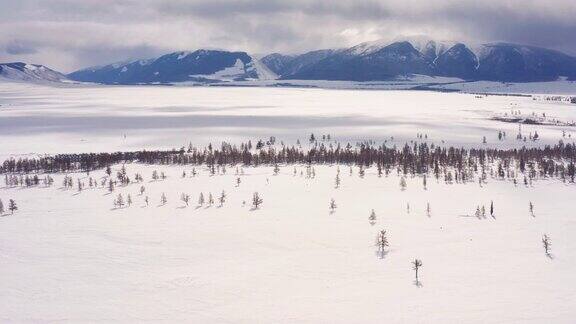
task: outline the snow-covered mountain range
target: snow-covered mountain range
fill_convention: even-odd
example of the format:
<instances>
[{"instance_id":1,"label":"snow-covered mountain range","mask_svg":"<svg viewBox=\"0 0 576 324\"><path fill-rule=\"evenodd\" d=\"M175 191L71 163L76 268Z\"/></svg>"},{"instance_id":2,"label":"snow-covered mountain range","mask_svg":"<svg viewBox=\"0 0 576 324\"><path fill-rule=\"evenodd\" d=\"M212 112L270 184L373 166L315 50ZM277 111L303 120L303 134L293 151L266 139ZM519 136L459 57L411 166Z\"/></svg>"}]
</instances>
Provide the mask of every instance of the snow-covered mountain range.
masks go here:
<instances>
[{"instance_id":1,"label":"snow-covered mountain range","mask_svg":"<svg viewBox=\"0 0 576 324\"><path fill-rule=\"evenodd\" d=\"M121 62L98 67L91 67L71 73L66 76L42 66L22 63L12 63L0 65L0 77L24 81L44 81L59 82L68 79L76 81L109 84L160 84L188 82L193 83L217 83L231 81L252 81L277 79L288 80L376 81L392 80L414 76L450 77L468 81L529 82L562 80L576 80L576 58L557 51L537 47L503 43L476 44L453 41L438 41L423 37L413 37L386 41L367 42L349 48L317 50L297 55L275 53L258 58L245 52L235 52L203 49L170 53L156 58Z\"/></svg>"},{"instance_id":2,"label":"snow-covered mountain range","mask_svg":"<svg viewBox=\"0 0 576 324\"><path fill-rule=\"evenodd\" d=\"M467 80L481 80L513 82L553 81L561 77L576 79L576 58L557 51L542 48L505 43L471 44L460 42L444 42L419 37L387 42L380 41L364 43L350 48L338 50L315 63L296 70L277 72L282 79L373 81L378 80L387 80L401 76L417 74L421 75L455 77Z\"/></svg>"}]
</instances>

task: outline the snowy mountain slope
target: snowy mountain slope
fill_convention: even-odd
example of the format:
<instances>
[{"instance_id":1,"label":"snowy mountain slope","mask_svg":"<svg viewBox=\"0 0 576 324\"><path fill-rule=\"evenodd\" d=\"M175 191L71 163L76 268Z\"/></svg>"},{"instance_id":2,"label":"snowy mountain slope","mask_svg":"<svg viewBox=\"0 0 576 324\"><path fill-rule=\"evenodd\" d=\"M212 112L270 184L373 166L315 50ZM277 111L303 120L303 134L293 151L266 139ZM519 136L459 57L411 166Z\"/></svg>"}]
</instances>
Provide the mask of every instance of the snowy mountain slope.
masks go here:
<instances>
[{"instance_id":1,"label":"snowy mountain slope","mask_svg":"<svg viewBox=\"0 0 576 324\"><path fill-rule=\"evenodd\" d=\"M514 82L554 81L563 76L571 80L576 79L576 58L548 49L505 43L476 44L450 41L437 41L422 37L393 40L393 42L385 41L366 42L347 49L336 51L318 62L288 74L281 74L284 79L328 80L372 81L377 80L389 80L401 75L420 74L435 76L457 77L468 80L482 80Z\"/></svg>"},{"instance_id":2,"label":"snowy mountain slope","mask_svg":"<svg viewBox=\"0 0 576 324\"><path fill-rule=\"evenodd\" d=\"M107 84L139 84L185 82L189 81L198 82L217 82L235 80L268 79L274 77L267 68L258 63L253 57L244 52L230 52L218 50L206 50L202 49L195 51L185 51L170 53L154 59L134 61L127 63L116 63L105 66L85 69L71 73L69 77L74 80Z\"/></svg>"},{"instance_id":3,"label":"snowy mountain slope","mask_svg":"<svg viewBox=\"0 0 576 324\"><path fill-rule=\"evenodd\" d=\"M13 63L8 63L0 64L0 80L18 82L61 82L68 81L65 75L41 65L33 64L28 64L20 62Z\"/></svg>"},{"instance_id":4,"label":"snowy mountain slope","mask_svg":"<svg viewBox=\"0 0 576 324\"><path fill-rule=\"evenodd\" d=\"M285 76L294 74L301 70L313 65L325 58L333 54L336 50L328 49L323 50L317 50L297 55L285 55L277 53L271 54L266 56L261 59L261 62L267 66L279 76Z\"/></svg>"}]
</instances>

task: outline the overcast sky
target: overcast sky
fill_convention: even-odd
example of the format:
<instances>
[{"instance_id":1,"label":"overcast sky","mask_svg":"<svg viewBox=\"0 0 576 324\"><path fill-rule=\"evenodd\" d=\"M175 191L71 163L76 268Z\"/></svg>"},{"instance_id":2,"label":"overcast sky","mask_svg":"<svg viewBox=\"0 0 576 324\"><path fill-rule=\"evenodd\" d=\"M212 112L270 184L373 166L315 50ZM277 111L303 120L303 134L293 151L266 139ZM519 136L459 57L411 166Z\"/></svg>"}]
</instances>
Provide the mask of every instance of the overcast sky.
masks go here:
<instances>
[{"instance_id":1,"label":"overcast sky","mask_svg":"<svg viewBox=\"0 0 576 324\"><path fill-rule=\"evenodd\" d=\"M347 47L366 41L381 39L395 39L400 36L425 35L441 40L472 40L477 42L504 41L554 48L576 56L576 0L378 0L87 0L0 0L0 62L20 61L43 64L61 71L67 72L83 67L133 58L146 58L176 50L191 50L199 48L219 48L260 53L280 52L295 53L313 49Z\"/></svg>"}]
</instances>

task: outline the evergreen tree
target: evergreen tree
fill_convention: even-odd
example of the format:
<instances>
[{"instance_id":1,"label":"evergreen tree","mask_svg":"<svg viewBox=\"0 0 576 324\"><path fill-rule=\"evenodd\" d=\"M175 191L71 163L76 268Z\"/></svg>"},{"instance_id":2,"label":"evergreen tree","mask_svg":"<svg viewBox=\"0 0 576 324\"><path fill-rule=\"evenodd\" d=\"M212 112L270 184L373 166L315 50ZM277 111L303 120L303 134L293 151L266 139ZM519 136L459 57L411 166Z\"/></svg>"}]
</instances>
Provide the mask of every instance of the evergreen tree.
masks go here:
<instances>
[{"instance_id":1,"label":"evergreen tree","mask_svg":"<svg viewBox=\"0 0 576 324\"><path fill-rule=\"evenodd\" d=\"M376 218L376 214L374 210L375 209L372 209L369 217L369 222L371 225L375 225L377 217Z\"/></svg>"},{"instance_id":2,"label":"evergreen tree","mask_svg":"<svg viewBox=\"0 0 576 324\"><path fill-rule=\"evenodd\" d=\"M13 199L9 199L9 204L8 208L11 212L12 215L14 212L14 211L18 210L18 207L16 203Z\"/></svg>"},{"instance_id":3,"label":"evergreen tree","mask_svg":"<svg viewBox=\"0 0 576 324\"><path fill-rule=\"evenodd\" d=\"M161 197L161 204L164 205L167 203L167 198L164 192L163 194L162 192Z\"/></svg>"},{"instance_id":4,"label":"evergreen tree","mask_svg":"<svg viewBox=\"0 0 576 324\"><path fill-rule=\"evenodd\" d=\"M0 198L0 215L4 214L5 212L4 206L2 201Z\"/></svg>"},{"instance_id":5,"label":"evergreen tree","mask_svg":"<svg viewBox=\"0 0 576 324\"><path fill-rule=\"evenodd\" d=\"M226 195L225 191L222 191L222 192L219 198L220 207L222 207L224 204L226 199Z\"/></svg>"},{"instance_id":6,"label":"evergreen tree","mask_svg":"<svg viewBox=\"0 0 576 324\"><path fill-rule=\"evenodd\" d=\"M493 201L491 201L490 208L490 214L493 218L494 216L494 206Z\"/></svg>"},{"instance_id":7,"label":"evergreen tree","mask_svg":"<svg viewBox=\"0 0 576 324\"><path fill-rule=\"evenodd\" d=\"M376 245L378 249L378 254L380 258L383 258L385 254L385 250L389 245L386 234L386 230L381 230L378 234L376 240Z\"/></svg>"},{"instance_id":8,"label":"evergreen tree","mask_svg":"<svg viewBox=\"0 0 576 324\"><path fill-rule=\"evenodd\" d=\"M542 240L543 246L545 250L545 254L548 256L550 256L550 251L551 243L549 238L548 235L544 234Z\"/></svg>"},{"instance_id":9,"label":"evergreen tree","mask_svg":"<svg viewBox=\"0 0 576 324\"><path fill-rule=\"evenodd\" d=\"M330 204L329 208L331 213L334 213L336 208L337 208L337 206L334 199L332 198L330 202Z\"/></svg>"},{"instance_id":10,"label":"evergreen tree","mask_svg":"<svg viewBox=\"0 0 576 324\"><path fill-rule=\"evenodd\" d=\"M181 195L181 199L185 204L188 208L189 204L190 196L188 194L182 193Z\"/></svg>"},{"instance_id":11,"label":"evergreen tree","mask_svg":"<svg viewBox=\"0 0 576 324\"><path fill-rule=\"evenodd\" d=\"M261 204L263 203L263 199L259 196L258 192L254 192L252 202L252 206L253 204L254 209L258 209Z\"/></svg>"},{"instance_id":12,"label":"evergreen tree","mask_svg":"<svg viewBox=\"0 0 576 324\"><path fill-rule=\"evenodd\" d=\"M203 193L200 193L198 201L198 205L200 206L204 206L203 205L205 201L205 199Z\"/></svg>"}]
</instances>

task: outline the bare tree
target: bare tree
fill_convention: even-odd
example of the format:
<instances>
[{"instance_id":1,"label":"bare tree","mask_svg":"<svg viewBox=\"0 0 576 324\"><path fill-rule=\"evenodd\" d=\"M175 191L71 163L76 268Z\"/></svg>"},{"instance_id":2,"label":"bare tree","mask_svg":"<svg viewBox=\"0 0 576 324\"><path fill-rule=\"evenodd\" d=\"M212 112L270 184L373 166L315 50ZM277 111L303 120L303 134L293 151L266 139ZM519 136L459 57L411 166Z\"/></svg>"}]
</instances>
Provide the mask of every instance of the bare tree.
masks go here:
<instances>
[{"instance_id":1,"label":"bare tree","mask_svg":"<svg viewBox=\"0 0 576 324\"><path fill-rule=\"evenodd\" d=\"M421 260L417 259L416 259L412 262L413 268L412 268L415 272L415 283L417 286L421 286L420 285L418 274L419 268L423 265Z\"/></svg>"},{"instance_id":2,"label":"bare tree","mask_svg":"<svg viewBox=\"0 0 576 324\"><path fill-rule=\"evenodd\" d=\"M550 256L550 251L551 243L549 238L547 234L544 234L542 240L543 246L545 250L545 254L548 256Z\"/></svg>"},{"instance_id":3,"label":"bare tree","mask_svg":"<svg viewBox=\"0 0 576 324\"><path fill-rule=\"evenodd\" d=\"M263 203L263 199L259 196L258 192L254 192L252 202L252 206L253 204L254 209L258 209L261 204Z\"/></svg>"}]
</instances>

